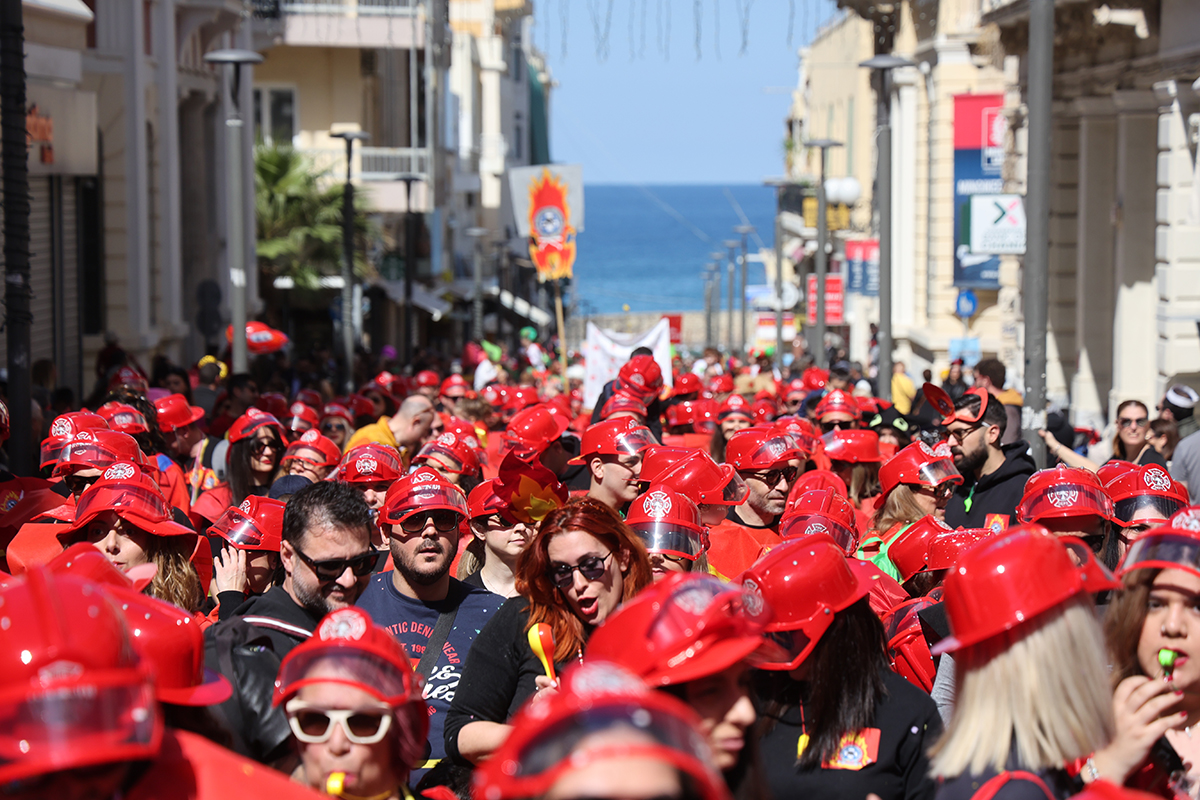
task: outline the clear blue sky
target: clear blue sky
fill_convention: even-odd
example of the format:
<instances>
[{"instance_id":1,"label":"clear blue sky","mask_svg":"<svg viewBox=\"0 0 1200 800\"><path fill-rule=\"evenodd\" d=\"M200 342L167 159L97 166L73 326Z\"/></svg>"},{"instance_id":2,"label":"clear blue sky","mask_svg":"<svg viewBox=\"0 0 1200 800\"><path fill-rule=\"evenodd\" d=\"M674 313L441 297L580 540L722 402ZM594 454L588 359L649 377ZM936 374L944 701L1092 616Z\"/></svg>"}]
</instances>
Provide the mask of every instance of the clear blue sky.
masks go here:
<instances>
[{"instance_id":1,"label":"clear blue sky","mask_svg":"<svg viewBox=\"0 0 1200 800\"><path fill-rule=\"evenodd\" d=\"M784 125L797 79L798 50L837 10L830 0L552 0L536 2L535 45L545 53L557 86L551 97L551 156L558 163L582 163L586 183L759 183L764 177L782 174ZM748 48L741 56L742 14L749 7ZM607 59L597 57L598 33L608 27ZM699 61L696 50L696 3L702 8ZM788 45L789 6L794 6L792 47Z\"/></svg>"}]
</instances>

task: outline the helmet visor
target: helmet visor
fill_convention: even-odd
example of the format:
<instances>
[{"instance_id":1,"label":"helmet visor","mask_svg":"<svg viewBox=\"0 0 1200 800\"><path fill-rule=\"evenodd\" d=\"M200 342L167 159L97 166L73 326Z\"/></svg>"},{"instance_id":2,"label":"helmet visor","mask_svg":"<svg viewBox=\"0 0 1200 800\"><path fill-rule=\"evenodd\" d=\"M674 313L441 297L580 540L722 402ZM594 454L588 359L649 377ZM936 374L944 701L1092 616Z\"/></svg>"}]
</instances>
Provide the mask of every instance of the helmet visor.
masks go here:
<instances>
[{"instance_id":1,"label":"helmet visor","mask_svg":"<svg viewBox=\"0 0 1200 800\"><path fill-rule=\"evenodd\" d=\"M1114 505L1114 516L1122 523L1128 524L1139 511L1150 510L1160 513L1164 520L1168 519L1185 506L1184 502L1175 498L1166 497L1158 495L1143 494L1118 501Z\"/></svg>"},{"instance_id":2,"label":"helmet visor","mask_svg":"<svg viewBox=\"0 0 1200 800\"><path fill-rule=\"evenodd\" d=\"M468 473L473 474L479 470L470 468L476 465L470 463L470 455L461 451L457 452L455 448L440 443L435 440L427 443L413 460L413 465L427 463L431 456L437 456L437 469L442 472L458 474Z\"/></svg>"},{"instance_id":3,"label":"helmet visor","mask_svg":"<svg viewBox=\"0 0 1200 800\"><path fill-rule=\"evenodd\" d=\"M922 464L918 470L918 483L925 486L936 487L946 482L960 484L964 481L962 476L954 465L953 460L948 458L941 458Z\"/></svg>"},{"instance_id":4,"label":"helmet visor","mask_svg":"<svg viewBox=\"0 0 1200 800\"><path fill-rule=\"evenodd\" d=\"M1061 483L1048 486L1032 495L1022 499L1018 511L1022 522L1030 522L1046 518L1051 518L1096 515L1106 518L1111 518L1111 502L1102 489L1086 484Z\"/></svg>"},{"instance_id":5,"label":"helmet visor","mask_svg":"<svg viewBox=\"0 0 1200 800\"><path fill-rule=\"evenodd\" d=\"M293 460L298 460L315 467L327 467L336 466L337 462L331 460L318 449L305 442L297 441L287 448L280 464L285 464Z\"/></svg>"},{"instance_id":6,"label":"helmet visor","mask_svg":"<svg viewBox=\"0 0 1200 800\"><path fill-rule=\"evenodd\" d=\"M738 505L743 502L749 493L749 489L745 481L735 469L729 466L730 478L721 489L720 499L706 499L705 502L723 505Z\"/></svg>"},{"instance_id":7,"label":"helmet visor","mask_svg":"<svg viewBox=\"0 0 1200 800\"><path fill-rule=\"evenodd\" d=\"M681 557L694 562L708 547L707 535L699 531L668 522L640 522L629 525L641 538L648 552Z\"/></svg>"},{"instance_id":8,"label":"helmet visor","mask_svg":"<svg viewBox=\"0 0 1200 800\"><path fill-rule=\"evenodd\" d=\"M1123 576L1134 570L1146 568L1165 569L1177 568L1187 570L1200 577L1200 539L1177 533L1151 531L1132 542L1119 568L1119 575Z\"/></svg>"},{"instance_id":9,"label":"helmet visor","mask_svg":"<svg viewBox=\"0 0 1200 800\"><path fill-rule=\"evenodd\" d=\"M757 665L759 668L778 671L795 669L801 664L815 646L816 642L799 629L771 632L767 634L768 640L783 652L775 660L765 661Z\"/></svg>"},{"instance_id":10,"label":"helmet visor","mask_svg":"<svg viewBox=\"0 0 1200 800\"><path fill-rule=\"evenodd\" d=\"M243 549L256 549L268 539L268 535L261 529L253 518L245 514L239 508L229 508L209 529L209 533L216 534L220 536L236 547Z\"/></svg>"},{"instance_id":11,"label":"helmet visor","mask_svg":"<svg viewBox=\"0 0 1200 800\"><path fill-rule=\"evenodd\" d=\"M40 468L44 468L55 464L58 460L62 450L69 440L56 438L47 438L40 444Z\"/></svg>"},{"instance_id":12,"label":"helmet visor","mask_svg":"<svg viewBox=\"0 0 1200 800\"><path fill-rule=\"evenodd\" d=\"M612 452L619 455L639 455L649 446L658 444L648 429L643 427L638 427L623 433L615 437L612 442Z\"/></svg>"},{"instance_id":13,"label":"helmet visor","mask_svg":"<svg viewBox=\"0 0 1200 800\"><path fill-rule=\"evenodd\" d=\"M857 551L859 537L857 533L829 517L818 513L800 513L788 517L783 520L780 527L780 535L785 540L820 534L825 534L834 539L848 556Z\"/></svg>"},{"instance_id":14,"label":"helmet visor","mask_svg":"<svg viewBox=\"0 0 1200 800\"><path fill-rule=\"evenodd\" d=\"M293 657L285 659L278 676L275 703L279 703L292 696L304 686L315 683L335 683L360 688L393 707L418 698L411 667L394 663L378 654L354 647L332 646L298 653Z\"/></svg>"},{"instance_id":15,"label":"helmet visor","mask_svg":"<svg viewBox=\"0 0 1200 800\"><path fill-rule=\"evenodd\" d=\"M112 414L109 418L109 424L112 429L129 433L145 433L150 429L144 415L133 409L128 409Z\"/></svg>"},{"instance_id":16,"label":"helmet visor","mask_svg":"<svg viewBox=\"0 0 1200 800\"><path fill-rule=\"evenodd\" d=\"M57 463L52 473L52 477L60 476L68 472L68 466L90 467L102 470L116 461L121 460L122 456L108 448L94 441L81 440L69 442L63 446L60 452Z\"/></svg>"},{"instance_id":17,"label":"helmet visor","mask_svg":"<svg viewBox=\"0 0 1200 800\"><path fill-rule=\"evenodd\" d=\"M115 484L95 485L83 493L79 500L75 515L76 522L106 511L125 511L153 522L160 522L170 519L172 515L161 495L145 487L128 484Z\"/></svg>"},{"instance_id":18,"label":"helmet visor","mask_svg":"<svg viewBox=\"0 0 1200 800\"><path fill-rule=\"evenodd\" d=\"M461 514L464 519L470 516L467 502L461 491L452 485L438 482L413 484L406 496L398 497L388 502L379 517L382 521L389 524L398 524L408 517L419 512L440 509L450 510Z\"/></svg>"}]
</instances>

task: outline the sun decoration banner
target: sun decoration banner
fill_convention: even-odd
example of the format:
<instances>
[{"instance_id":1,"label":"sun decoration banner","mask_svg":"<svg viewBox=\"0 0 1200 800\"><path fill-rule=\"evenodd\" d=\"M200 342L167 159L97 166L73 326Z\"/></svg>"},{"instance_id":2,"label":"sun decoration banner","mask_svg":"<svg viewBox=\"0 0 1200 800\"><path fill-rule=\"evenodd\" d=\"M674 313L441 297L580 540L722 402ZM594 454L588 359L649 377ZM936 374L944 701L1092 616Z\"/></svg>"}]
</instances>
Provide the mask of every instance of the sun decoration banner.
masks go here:
<instances>
[{"instance_id":1,"label":"sun decoration banner","mask_svg":"<svg viewBox=\"0 0 1200 800\"><path fill-rule=\"evenodd\" d=\"M509 175L514 214L519 234L528 238L530 258L537 272L539 282L572 277L576 251L576 235L583 230L583 208L582 169L576 165L547 165L512 169Z\"/></svg>"}]
</instances>

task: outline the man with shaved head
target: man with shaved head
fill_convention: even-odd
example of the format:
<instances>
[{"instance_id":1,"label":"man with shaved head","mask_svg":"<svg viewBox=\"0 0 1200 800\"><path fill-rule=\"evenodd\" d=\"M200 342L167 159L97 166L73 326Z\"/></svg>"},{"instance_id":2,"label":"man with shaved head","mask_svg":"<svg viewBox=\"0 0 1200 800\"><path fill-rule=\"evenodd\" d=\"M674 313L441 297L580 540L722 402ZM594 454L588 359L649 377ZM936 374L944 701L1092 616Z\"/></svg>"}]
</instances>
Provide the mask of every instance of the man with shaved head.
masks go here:
<instances>
[{"instance_id":1,"label":"man with shaved head","mask_svg":"<svg viewBox=\"0 0 1200 800\"><path fill-rule=\"evenodd\" d=\"M443 426L430 399L422 395L411 395L403 401L395 414L391 417L383 416L376 422L358 429L352 436L344 449L348 451L354 447L373 442L379 443L399 449L406 464L425 442L437 434Z\"/></svg>"}]
</instances>

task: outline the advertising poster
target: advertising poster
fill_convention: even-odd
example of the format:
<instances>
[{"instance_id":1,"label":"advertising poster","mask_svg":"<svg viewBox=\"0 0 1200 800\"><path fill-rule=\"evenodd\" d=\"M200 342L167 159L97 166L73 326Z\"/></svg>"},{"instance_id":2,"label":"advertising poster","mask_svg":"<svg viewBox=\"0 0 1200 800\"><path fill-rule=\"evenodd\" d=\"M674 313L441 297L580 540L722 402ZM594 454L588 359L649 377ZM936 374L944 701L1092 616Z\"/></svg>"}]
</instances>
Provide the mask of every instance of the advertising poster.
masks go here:
<instances>
[{"instance_id":1,"label":"advertising poster","mask_svg":"<svg viewBox=\"0 0 1200 800\"><path fill-rule=\"evenodd\" d=\"M954 101L954 287L998 290L1000 260L995 254L973 253L970 244L970 204L973 195L1002 193L1003 189L1002 171L1008 119L1003 114L1004 96L999 94L983 95L955 95Z\"/></svg>"}]
</instances>

